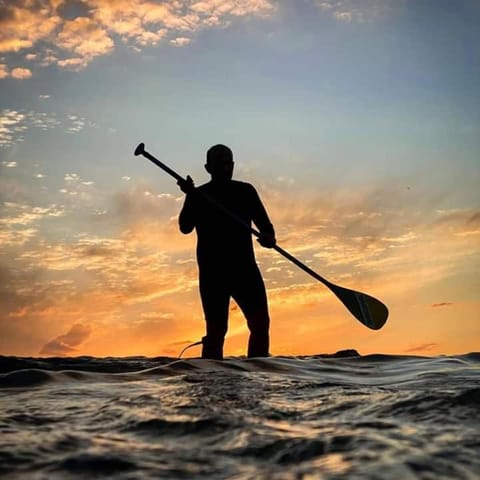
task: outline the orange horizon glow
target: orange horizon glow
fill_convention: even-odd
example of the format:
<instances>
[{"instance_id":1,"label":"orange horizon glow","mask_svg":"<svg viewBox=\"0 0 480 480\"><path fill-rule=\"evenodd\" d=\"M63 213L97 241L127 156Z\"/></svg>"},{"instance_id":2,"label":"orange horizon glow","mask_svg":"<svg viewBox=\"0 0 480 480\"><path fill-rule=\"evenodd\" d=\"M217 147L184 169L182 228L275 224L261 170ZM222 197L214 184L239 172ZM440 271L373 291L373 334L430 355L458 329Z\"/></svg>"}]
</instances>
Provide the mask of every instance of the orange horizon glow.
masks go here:
<instances>
[{"instance_id":1,"label":"orange horizon glow","mask_svg":"<svg viewBox=\"0 0 480 480\"><path fill-rule=\"evenodd\" d=\"M418 218L406 219L403 213L388 211L389 218L396 214L405 225L392 227L384 224L386 213L380 209L366 210L365 200L356 195L339 210L324 206L326 201L313 192L299 200L269 186L265 191L264 200L277 229L278 243L333 282L376 296L388 305L391 315L383 329L377 332L369 330L354 319L330 291L273 251L256 246L257 256L267 286L271 318L271 353L275 355L303 355L333 352L353 348L363 354L378 353L436 355L465 353L477 349L479 303L462 299L461 292L447 297L442 291L451 277L462 270L465 260L476 254L476 244L480 231L471 229L471 211L437 212L433 225L423 226ZM44 221L61 223L70 213L53 207L28 211L11 204L12 216L4 223L12 251L21 247L20 261L26 271L43 272L40 280L18 286L25 298L21 306L14 305L3 314L18 326L14 336L2 337L1 354L29 356L83 355L104 356L177 356L182 347L203 337L204 324L197 288L197 271L195 259L195 233L185 237L178 230L176 216L183 197L144 195L135 190L117 194L117 201L126 196L135 215L127 215L121 228L111 236L81 235L66 243L48 240L34 226ZM232 300L229 331L225 346L225 355L244 355L248 336L245 320ZM462 330L471 334L460 337L451 334L457 328L456 318L462 318ZM434 238L443 238L441 243L437 241L435 259L428 258ZM187 352L185 356L199 356L198 347ZM33 229L35 234L25 241L22 235Z\"/></svg>"}]
</instances>

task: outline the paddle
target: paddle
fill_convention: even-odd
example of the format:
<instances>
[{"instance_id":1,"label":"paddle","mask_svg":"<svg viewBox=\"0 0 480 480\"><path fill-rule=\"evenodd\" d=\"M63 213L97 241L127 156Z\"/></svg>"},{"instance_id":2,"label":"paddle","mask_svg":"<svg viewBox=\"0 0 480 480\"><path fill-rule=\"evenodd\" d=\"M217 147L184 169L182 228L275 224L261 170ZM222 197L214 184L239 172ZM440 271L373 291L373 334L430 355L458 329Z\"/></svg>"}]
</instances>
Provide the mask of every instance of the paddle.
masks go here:
<instances>
[{"instance_id":1,"label":"paddle","mask_svg":"<svg viewBox=\"0 0 480 480\"><path fill-rule=\"evenodd\" d=\"M275 244L272 248L331 290L357 320L370 329L377 330L381 328L385 323L388 317L388 310L386 306L377 299L367 294L349 289L333 284L318 274L288 252L283 249L279 246ZM144 143L140 143L135 150L135 156L142 155L172 176L178 181L186 181L180 175L145 150ZM260 232L253 228L232 212L228 210L222 205L216 202L211 198L200 191L196 190L196 194L201 194L206 200L224 213L238 222L250 231L255 237L260 237Z\"/></svg>"}]
</instances>

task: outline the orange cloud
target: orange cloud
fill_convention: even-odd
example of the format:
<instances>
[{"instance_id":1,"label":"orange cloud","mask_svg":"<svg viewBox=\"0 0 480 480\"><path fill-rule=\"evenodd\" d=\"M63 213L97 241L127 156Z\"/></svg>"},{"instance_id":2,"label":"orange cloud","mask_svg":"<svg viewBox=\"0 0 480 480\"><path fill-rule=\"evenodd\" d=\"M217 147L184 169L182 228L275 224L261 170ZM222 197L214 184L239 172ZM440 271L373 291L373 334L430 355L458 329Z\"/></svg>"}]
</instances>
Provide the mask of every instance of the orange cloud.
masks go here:
<instances>
[{"instance_id":1,"label":"orange cloud","mask_svg":"<svg viewBox=\"0 0 480 480\"><path fill-rule=\"evenodd\" d=\"M70 59L69 66L81 67L89 63L94 57L107 54L113 49L114 43L104 28L98 26L94 20L86 17L79 17L71 21L65 22L62 29L58 34L56 38L56 43L58 47L78 55L77 59ZM75 65L76 60L80 63ZM62 66L68 65L64 62Z\"/></svg>"},{"instance_id":2,"label":"orange cloud","mask_svg":"<svg viewBox=\"0 0 480 480\"><path fill-rule=\"evenodd\" d=\"M17 79L26 79L31 77L32 73L30 69L17 67L17 68L12 69L10 73L11 77Z\"/></svg>"},{"instance_id":3,"label":"orange cloud","mask_svg":"<svg viewBox=\"0 0 480 480\"><path fill-rule=\"evenodd\" d=\"M0 19L0 53L13 53L26 50L24 58L28 61L38 62L41 66L53 64L73 70L83 69L96 57L110 53L118 41L133 47L137 50L142 47L153 46L164 40L177 47L184 47L190 43L192 35L203 29L218 26L227 26L233 19L250 15L263 16L271 14L274 10L274 2L269 0L212 0L193 2L186 0L172 0L159 3L152 0L120 0L113 2L109 0L84 0L76 13L76 18L66 14L67 4L58 0L44 0L37 2L17 0L8 3ZM3 73L4 79L7 71L5 66Z\"/></svg>"},{"instance_id":4,"label":"orange cloud","mask_svg":"<svg viewBox=\"0 0 480 480\"><path fill-rule=\"evenodd\" d=\"M45 344L39 353L42 354L60 356L72 354L76 352L79 345L81 344L87 339L91 332L91 327L80 323L76 323L69 329L67 333L57 337Z\"/></svg>"},{"instance_id":5,"label":"orange cloud","mask_svg":"<svg viewBox=\"0 0 480 480\"><path fill-rule=\"evenodd\" d=\"M8 77L8 69L6 64L0 64L0 79L2 79Z\"/></svg>"},{"instance_id":6,"label":"orange cloud","mask_svg":"<svg viewBox=\"0 0 480 480\"><path fill-rule=\"evenodd\" d=\"M59 2L51 1L36 2L24 1L11 1L2 6L2 15L0 21L0 52L17 52L21 50L33 47L38 40L43 40L49 37L57 26L61 22L61 18L56 14L56 8Z\"/></svg>"}]
</instances>

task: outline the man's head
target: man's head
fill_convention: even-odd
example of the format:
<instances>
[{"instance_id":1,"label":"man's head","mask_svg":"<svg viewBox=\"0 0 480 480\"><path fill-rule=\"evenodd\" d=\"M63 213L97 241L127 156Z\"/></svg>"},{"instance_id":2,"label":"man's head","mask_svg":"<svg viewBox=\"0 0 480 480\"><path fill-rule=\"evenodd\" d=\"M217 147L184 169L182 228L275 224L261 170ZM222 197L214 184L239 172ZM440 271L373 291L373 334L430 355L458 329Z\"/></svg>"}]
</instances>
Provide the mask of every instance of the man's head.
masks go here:
<instances>
[{"instance_id":1,"label":"man's head","mask_svg":"<svg viewBox=\"0 0 480 480\"><path fill-rule=\"evenodd\" d=\"M211 147L207 152L207 162L204 167L211 176L213 181L217 181L224 182L232 179L234 163L233 160L233 153L227 146L219 144Z\"/></svg>"}]
</instances>

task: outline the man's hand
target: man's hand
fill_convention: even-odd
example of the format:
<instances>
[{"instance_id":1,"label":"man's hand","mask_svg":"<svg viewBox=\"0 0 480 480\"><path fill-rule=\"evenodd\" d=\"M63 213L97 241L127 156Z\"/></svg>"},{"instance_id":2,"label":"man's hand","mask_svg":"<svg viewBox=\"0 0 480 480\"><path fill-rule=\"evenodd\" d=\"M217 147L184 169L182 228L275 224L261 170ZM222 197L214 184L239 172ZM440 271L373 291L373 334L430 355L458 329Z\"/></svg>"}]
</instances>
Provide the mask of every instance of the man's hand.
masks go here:
<instances>
[{"instance_id":1,"label":"man's hand","mask_svg":"<svg viewBox=\"0 0 480 480\"><path fill-rule=\"evenodd\" d=\"M177 181L177 184L184 193L187 194L192 193L195 189L194 183L191 177L188 175L186 179L182 179Z\"/></svg>"},{"instance_id":2,"label":"man's hand","mask_svg":"<svg viewBox=\"0 0 480 480\"><path fill-rule=\"evenodd\" d=\"M257 240L259 244L266 248L272 248L276 245L276 241L275 236L269 233L260 233L260 237Z\"/></svg>"}]
</instances>

